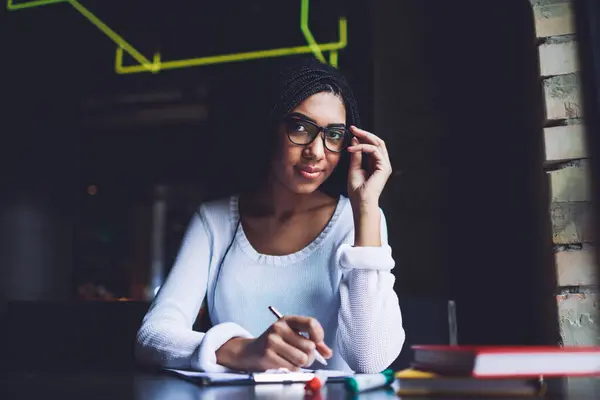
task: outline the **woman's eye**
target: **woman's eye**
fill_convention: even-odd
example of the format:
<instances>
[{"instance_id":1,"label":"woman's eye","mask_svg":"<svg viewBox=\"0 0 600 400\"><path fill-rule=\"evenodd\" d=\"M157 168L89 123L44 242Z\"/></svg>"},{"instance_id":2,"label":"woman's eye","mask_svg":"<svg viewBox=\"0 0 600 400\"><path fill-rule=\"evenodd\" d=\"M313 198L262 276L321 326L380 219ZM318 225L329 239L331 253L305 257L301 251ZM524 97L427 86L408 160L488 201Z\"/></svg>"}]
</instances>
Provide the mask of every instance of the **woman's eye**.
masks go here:
<instances>
[{"instance_id":1,"label":"woman's eye","mask_svg":"<svg viewBox=\"0 0 600 400\"><path fill-rule=\"evenodd\" d=\"M344 135L344 132L336 131L329 131L327 135L328 138L335 140L339 140L343 139Z\"/></svg>"},{"instance_id":2,"label":"woman's eye","mask_svg":"<svg viewBox=\"0 0 600 400\"><path fill-rule=\"evenodd\" d=\"M304 135L308 134L309 131L306 125L299 121L296 121L292 120L287 122L287 129L289 134L300 135Z\"/></svg>"},{"instance_id":3,"label":"woman's eye","mask_svg":"<svg viewBox=\"0 0 600 400\"><path fill-rule=\"evenodd\" d=\"M304 132L306 131L306 127L303 125L299 123L294 123L292 127L293 130L297 132Z\"/></svg>"}]
</instances>

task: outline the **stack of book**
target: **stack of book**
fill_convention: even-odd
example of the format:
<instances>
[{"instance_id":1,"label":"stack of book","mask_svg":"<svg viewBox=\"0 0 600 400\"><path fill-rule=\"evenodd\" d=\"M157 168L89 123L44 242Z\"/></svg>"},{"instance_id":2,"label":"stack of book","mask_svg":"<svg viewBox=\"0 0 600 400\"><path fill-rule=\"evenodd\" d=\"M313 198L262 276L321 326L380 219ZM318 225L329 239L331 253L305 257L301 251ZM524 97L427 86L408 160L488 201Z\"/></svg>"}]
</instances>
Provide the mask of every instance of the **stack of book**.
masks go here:
<instances>
[{"instance_id":1,"label":"stack of book","mask_svg":"<svg viewBox=\"0 0 600 400\"><path fill-rule=\"evenodd\" d=\"M543 396L546 388L544 379L552 377L600 376L600 347L497 346L499 347L419 345L413 346L414 354L412 368L396 372L398 392L400 396L432 395L445 396L457 395L494 396Z\"/></svg>"}]
</instances>

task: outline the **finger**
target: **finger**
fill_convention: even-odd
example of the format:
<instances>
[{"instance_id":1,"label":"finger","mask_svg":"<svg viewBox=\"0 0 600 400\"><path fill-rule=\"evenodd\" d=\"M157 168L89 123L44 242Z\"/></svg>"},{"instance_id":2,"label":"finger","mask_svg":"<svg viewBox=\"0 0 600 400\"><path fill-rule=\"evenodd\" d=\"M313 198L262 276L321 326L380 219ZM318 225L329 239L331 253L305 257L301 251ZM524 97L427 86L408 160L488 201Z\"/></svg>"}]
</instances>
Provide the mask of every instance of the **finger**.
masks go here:
<instances>
[{"instance_id":1,"label":"finger","mask_svg":"<svg viewBox=\"0 0 600 400\"><path fill-rule=\"evenodd\" d=\"M314 341L307 338L297 332L287 325L286 324L287 329L283 328L278 333L286 343L298 349L311 357L313 355L313 351L316 349L316 345Z\"/></svg>"},{"instance_id":2,"label":"finger","mask_svg":"<svg viewBox=\"0 0 600 400\"><path fill-rule=\"evenodd\" d=\"M315 319L310 317L298 316L288 316L284 318L290 328L298 332L306 332L311 340L316 343L321 343L324 339L324 332L322 327L320 323Z\"/></svg>"},{"instance_id":3,"label":"finger","mask_svg":"<svg viewBox=\"0 0 600 400\"><path fill-rule=\"evenodd\" d=\"M373 166L375 170L380 170L389 175L391 174L391 163L387 154L382 153L382 152L378 146L367 144L360 144L353 146L349 147L348 150L351 154L362 153L366 153L372 156L371 162L374 162ZM371 171L374 173L376 171Z\"/></svg>"},{"instance_id":4,"label":"finger","mask_svg":"<svg viewBox=\"0 0 600 400\"><path fill-rule=\"evenodd\" d=\"M294 367L301 367L306 365L310 360L311 356L302 351L286 342L280 335L273 333L267 337L267 344L268 348L274 350L277 354L288 362Z\"/></svg>"},{"instance_id":5,"label":"finger","mask_svg":"<svg viewBox=\"0 0 600 400\"><path fill-rule=\"evenodd\" d=\"M372 133L352 125L350 128L352 133L356 136L369 143L380 146L385 146L385 144L383 140L376 135Z\"/></svg>"},{"instance_id":6,"label":"finger","mask_svg":"<svg viewBox=\"0 0 600 400\"><path fill-rule=\"evenodd\" d=\"M309 366L314 360L314 351L317 346L315 342L298 333L297 331L293 329L287 324L279 324L273 327L275 332L287 343L297 349L303 352L307 355L309 359L307 363Z\"/></svg>"},{"instance_id":7,"label":"finger","mask_svg":"<svg viewBox=\"0 0 600 400\"><path fill-rule=\"evenodd\" d=\"M266 356L266 360L261 366L264 370L269 369L273 369L286 368L293 371L298 371L301 369L297 366L296 366L277 353L276 349L267 349Z\"/></svg>"},{"instance_id":8,"label":"finger","mask_svg":"<svg viewBox=\"0 0 600 400\"><path fill-rule=\"evenodd\" d=\"M383 163L381 164L388 166L391 170L391 163L387 154L388 153L383 152L380 147L374 145L368 144L360 144L348 147L348 151L352 154L361 153L365 153L370 154L376 159L374 160Z\"/></svg>"},{"instance_id":9,"label":"finger","mask_svg":"<svg viewBox=\"0 0 600 400\"><path fill-rule=\"evenodd\" d=\"M362 160L362 153L358 151L354 151L356 152L350 152L350 170L360 169L361 168ZM353 138L351 144L351 145L348 149L359 144L359 142L357 138Z\"/></svg>"},{"instance_id":10,"label":"finger","mask_svg":"<svg viewBox=\"0 0 600 400\"><path fill-rule=\"evenodd\" d=\"M332 349L330 349L324 342L316 345L316 349L324 358L328 359L332 357L333 353Z\"/></svg>"},{"instance_id":11,"label":"finger","mask_svg":"<svg viewBox=\"0 0 600 400\"><path fill-rule=\"evenodd\" d=\"M379 147L375 145L371 144L367 144L361 143L363 144L359 144L353 145L347 148L348 151L352 153L360 152L372 154L381 156L381 151Z\"/></svg>"}]
</instances>

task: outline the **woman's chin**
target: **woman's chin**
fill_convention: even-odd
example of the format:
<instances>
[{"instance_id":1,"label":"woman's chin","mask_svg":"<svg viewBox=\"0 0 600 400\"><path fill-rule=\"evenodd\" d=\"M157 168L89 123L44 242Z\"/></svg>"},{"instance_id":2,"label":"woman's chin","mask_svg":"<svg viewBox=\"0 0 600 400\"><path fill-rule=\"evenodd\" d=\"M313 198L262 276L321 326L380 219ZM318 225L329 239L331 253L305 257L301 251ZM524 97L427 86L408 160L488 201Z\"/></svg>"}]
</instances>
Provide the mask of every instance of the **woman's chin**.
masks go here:
<instances>
[{"instance_id":1,"label":"woman's chin","mask_svg":"<svg viewBox=\"0 0 600 400\"><path fill-rule=\"evenodd\" d=\"M292 179L294 180L289 181L287 186L293 193L300 194L309 194L313 193L319 189L322 184L324 180L321 179L310 181L296 179Z\"/></svg>"},{"instance_id":2,"label":"woman's chin","mask_svg":"<svg viewBox=\"0 0 600 400\"><path fill-rule=\"evenodd\" d=\"M306 179L295 174L294 175L282 177L279 179L280 185L281 184L293 193L301 195L310 194L316 192L326 179L319 178L321 179Z\"/></svg>"},{"instance_id":3,"label":"woman's chin","mask_svg":"<svg viewBox=\"0 0 600 400\"><path fill-rule=\"evenodd\" d=\"M309 194L313 193L319 189L320 185L320 184L311 183L309 184L305 183L303 184L299 184L291 185L290 189L295 193L298 194Z\"/></svg>"}]
</instances>

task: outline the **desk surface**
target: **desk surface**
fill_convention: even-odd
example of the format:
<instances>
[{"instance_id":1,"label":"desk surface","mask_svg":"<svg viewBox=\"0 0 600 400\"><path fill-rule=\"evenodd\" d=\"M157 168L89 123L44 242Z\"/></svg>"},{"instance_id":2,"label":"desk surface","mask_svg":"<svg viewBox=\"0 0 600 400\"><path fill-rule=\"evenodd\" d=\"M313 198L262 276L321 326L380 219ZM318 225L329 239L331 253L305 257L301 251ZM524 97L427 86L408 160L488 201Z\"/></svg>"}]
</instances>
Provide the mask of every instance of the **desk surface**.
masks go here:
<instances>
[{"instance_id":1,"label":"desk surface","mask_svg":"<svg viewBox=\"0 0 600 400\"><path fill-rule=\"evenodd\" d=\"M18 399L37 399L50 398L54 399L119 400L131 399L140 400L167 400L171 399L184 400L211 399L305 399L303 385L270 385L211 387L201 387L169 375L148 373L64 372L47 372L31 374L4 374L0 380L0 398L9 400ZM595 399L600 397L600 379L571 379L567 382L555 380L550 384L551 389L548 398L565 400L578 399ZM344 384L329 384L320 397L313 397L313 399L348 399ZM392 390L379 390L361 394L354 399L358 400L398 399ZM565 396L560 396L560 387L565 387Z\"/></svg>"}]
</instances>

